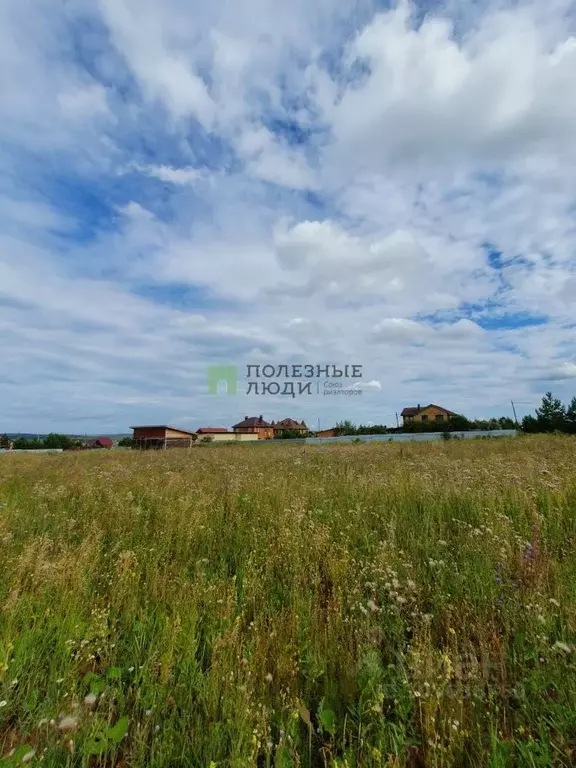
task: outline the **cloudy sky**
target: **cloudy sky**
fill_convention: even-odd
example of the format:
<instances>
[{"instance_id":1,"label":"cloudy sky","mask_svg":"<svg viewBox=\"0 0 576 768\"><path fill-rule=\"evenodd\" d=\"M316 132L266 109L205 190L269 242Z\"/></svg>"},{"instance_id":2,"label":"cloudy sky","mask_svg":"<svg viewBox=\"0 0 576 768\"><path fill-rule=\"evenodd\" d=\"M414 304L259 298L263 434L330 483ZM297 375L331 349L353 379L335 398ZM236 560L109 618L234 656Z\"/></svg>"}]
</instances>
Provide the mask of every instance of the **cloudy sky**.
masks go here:
<instances>
[{"instance_id":1,"label":"cloudy sky","mask_svg":"<svg viewBox=\"0 0 576 768\"><path fill-rule=\"evenodd\" d=\"M391 424L403 406L432 401L472 417L509 414L514 398L520 416L532 410L547 389L566 399L576 394L576 36L576 3L566 0L499 2L380 2L376 0L66 0L2 0L0 18L0 431L125 432L132 423L227 426L249 414L301 418L328 427L338 419ZM218 364L249 364L362 364L366 390L358 398L246 396L212 396L207 393L206 366Z\"/></svg>"}]
</instances>

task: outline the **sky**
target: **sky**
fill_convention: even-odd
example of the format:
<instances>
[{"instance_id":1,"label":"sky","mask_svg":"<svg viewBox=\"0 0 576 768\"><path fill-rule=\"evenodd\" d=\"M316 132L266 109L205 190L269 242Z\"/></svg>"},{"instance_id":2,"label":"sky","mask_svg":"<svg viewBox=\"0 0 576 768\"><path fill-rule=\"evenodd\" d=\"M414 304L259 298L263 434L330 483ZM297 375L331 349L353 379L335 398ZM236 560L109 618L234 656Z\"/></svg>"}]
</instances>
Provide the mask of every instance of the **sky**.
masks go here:
<instances>
[{"instance_id":1,"label":"sky","mask_svg":"<svg viewBox=\"0 0 576 768\"><path fill-rule=\"evenodd\" d=\"M96 433L127 432L133 424L172 424L185 428L230 426L247 415L297 419L326 428L341 420L392 425L404 406L433 402L471 417L510 416L514 399L519 417L534 410L547 390L567 401L576 395L576 3L568 0L497 2L403 2L303 0L65 0L2 0L0 14L0 431ZM246 395L248 365L362 365L359 397ZM239 387L237 396L208 394L207 367L238 365Z\"/></svg>"}]
</instances>

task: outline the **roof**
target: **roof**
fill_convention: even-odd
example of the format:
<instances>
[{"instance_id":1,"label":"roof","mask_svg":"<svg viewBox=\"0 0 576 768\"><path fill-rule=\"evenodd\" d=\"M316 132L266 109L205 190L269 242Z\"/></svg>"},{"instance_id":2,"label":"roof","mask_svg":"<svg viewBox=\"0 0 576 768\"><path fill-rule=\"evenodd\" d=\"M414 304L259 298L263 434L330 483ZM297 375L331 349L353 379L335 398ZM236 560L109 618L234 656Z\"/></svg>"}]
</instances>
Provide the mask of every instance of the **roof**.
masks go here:
<instances>
[{"instance_id":1,"label":"roof","mask_svg":"<svg viewBox=\"0 0 576 768\"><path fill-rule=\"evenodd\" d=\"M104 448L113 448L113 440L108 437L99 437L97 438L90 438L85 440L85 444L89 446L94 446L99 445Z\"/></svg>"},{"instance_id":2,"label":"roof","mask_svg":"<svg viewBox=\"0 0 576 768\"><path fill-rule=\"evenodd\" d=\"M195 433L189 430L179 428L169 425L142 425L138 426L133 426L129 428L133 430L152 429L157 429L172 430L186 434L190 435L194 435Z\"/></svg>"},{"instance_id":3,"label":"roof","mask_svg":"<svg viewBox=\"0 0 576 768\"><path fill-rule=\"evenodd\" d=\"M298 422L290 418L286 418L272 425L278 429L284 429L288 430L293 429L307 429L306 425L304 421Z\"/></svg>"},{"instance_id":4,"label":"roof","mask_svg":"<svg viewBox=\"0 0 576 768\"><path fill-rule=\"evenodd\" d=\"M202 427L197 430L198 434L219 434L228 433L228 429L221 427Z\"/></svg>"},{"instance_id":5,"label":"roof","mask_svg":"<svg viewBox=\"0 0 576 768\"><path fill-rule=\"evenodd\" d=\"M263 416L255 417L250 417L246 416L244 420L237 424L233 425L233 429L239 428L252 427L268 427L272 426L261 417Z\"/></svg>"},{"instance_id":6,"label":"roof","mask_svg":"<svg viewBox=\"0 0 576 768\"><path fill-rule=\"evenodd\" d=\"M451 415L456 416L457 414L441 406L431 403L425 406L407 407L402 410L401 415L403 417L414 416L430 408L436 408L445 412Z\"/></svg>"}]
</instances>

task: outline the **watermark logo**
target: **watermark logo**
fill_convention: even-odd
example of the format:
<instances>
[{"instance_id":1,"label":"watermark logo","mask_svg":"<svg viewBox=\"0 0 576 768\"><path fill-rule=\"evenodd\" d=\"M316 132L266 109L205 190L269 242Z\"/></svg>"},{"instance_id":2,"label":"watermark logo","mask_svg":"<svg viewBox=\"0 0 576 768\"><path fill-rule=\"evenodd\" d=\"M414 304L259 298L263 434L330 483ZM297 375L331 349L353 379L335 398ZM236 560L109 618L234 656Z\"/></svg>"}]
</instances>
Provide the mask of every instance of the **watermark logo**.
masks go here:
<instances>
[{"instance_id":1,"label":"watermark logo","mask_svg":"<svg viewBox=\"0 0 576 768\"><path fill-rule=\"evenodd\" d=\"M363 394L364 388L371 389L376 383L380 389L379 382L362 383L362 365L351 364L339 365L306 365L302 364L292 365L256 365L248 364L246 368L245 379L245 395L281 395L290 397L318 395L329 396L358 396ZM238 390L238 368L234 365L208 366L208 389L211 394L236 395Z\"/></svg>"},{"instance_id":2,"label":"watermark logo","mask_svg":"<svg viewBox=\"0 0 576 768\"><path fill-rule=\"evenodd\" d=\"M237 394L237 366L233 365L216 365L208 367L207 371L208 387L209 393L214 395L223 394L230 396Z\"/></svg>"}]
</instances>

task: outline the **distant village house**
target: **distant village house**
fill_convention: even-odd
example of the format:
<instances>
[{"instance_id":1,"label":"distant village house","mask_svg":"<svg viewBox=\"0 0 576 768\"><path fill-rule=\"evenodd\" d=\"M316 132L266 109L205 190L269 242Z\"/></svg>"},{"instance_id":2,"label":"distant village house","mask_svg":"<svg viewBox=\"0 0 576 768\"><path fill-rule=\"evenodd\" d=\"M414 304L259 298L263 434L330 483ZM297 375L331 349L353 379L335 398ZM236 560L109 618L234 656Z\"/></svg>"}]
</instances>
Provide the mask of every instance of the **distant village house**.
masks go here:
<instances>
[{"instance_id":1,"label":"distant village house","mask_svg":"<svg viewBox=\"0 0 576 768\"><path fill-rule=\"evenodd\" d=\"M133 434L134 447L142 449L161 449L192 446L198 438L197 434L187 430L179 429L169 425L148 425L131 427Z\"/></svg>"},{"instance_id":2,"label":"distant village house","mask_svg":"<svg viewBox=\"0 0 576 768\"><path fill-rule=\"evenodd\" d=\"M91 449L109 449L113 448L114 444L112 439L108 437L100 437L96 438L89 438L84 441L84 446Z\"/></svg>"},{"instance_id":3,"label":"distant village house","mask_svg":"<svg viewBox=\"0 0 576 768\"><path fill-rule=\"evenodd\" d=\"M272 439L274 436L274 427L263 419L262 415L255 417L250 417L246 416L244 420L233 426L234 432L238 434L257 434L259 439Z\"/></svg>"},{"instance_id":4,"label":"distant village house","mask_svg":"<svg viewBox=\"0 0 576 768\"><path fill-rule=\"evenodd\" d=\"M457 414L440 406L433 404L422 406L419 403L417 406L404 408L401 414L404 427L416 422L421 423L434 422L439 423L446 422L457 416Z\"/></svg>"},{"instance_id":5,"label":"distant village house","mask_svg":"<svg viewBox=\"0 0 576 768\"><path fill-rule=\"evenodd\" d=\"M300 434L304 437L308 436L309 430L304 421L298 422L291 418L287 418L280 421L270 423L276 434L284 432L295 432Z\"/></svg>"}]
</instances>

